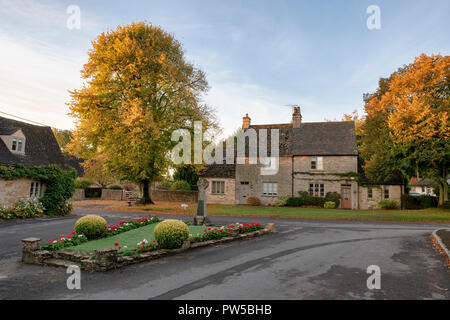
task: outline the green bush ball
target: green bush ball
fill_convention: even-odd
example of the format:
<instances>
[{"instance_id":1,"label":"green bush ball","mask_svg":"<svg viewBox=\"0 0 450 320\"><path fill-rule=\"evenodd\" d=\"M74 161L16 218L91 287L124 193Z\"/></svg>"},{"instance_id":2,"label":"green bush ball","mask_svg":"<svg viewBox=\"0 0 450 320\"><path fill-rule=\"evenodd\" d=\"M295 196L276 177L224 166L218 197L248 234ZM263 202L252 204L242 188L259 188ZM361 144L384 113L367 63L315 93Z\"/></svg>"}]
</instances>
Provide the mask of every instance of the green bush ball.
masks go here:
<instances>
[{"instance_id":1,"label":"green bush ball","mask_svg":"<svg viewBox=\"0 0 450 320\"><path fill-rule=\"evenodd\" d=\"M168 249L173 249L181 247L183 243L189 236L189 227L183 221L173 219L169 219L159 223L155 228L154 233L155 239L158 243L161 248Z\"/></svg>"},{"instance_id":2,"label":"green bush ball","mask_svg":"<svg viewBox=\"0 0 450 320\"><path fill-rule=\"evenodd\" d=\"M76 221L75 226L75 231L79 234L83 234L89 239L95 239L101 236L107 226L106 220L100 216L94 215L86 215Z\"/></svg>"}]
</instances>

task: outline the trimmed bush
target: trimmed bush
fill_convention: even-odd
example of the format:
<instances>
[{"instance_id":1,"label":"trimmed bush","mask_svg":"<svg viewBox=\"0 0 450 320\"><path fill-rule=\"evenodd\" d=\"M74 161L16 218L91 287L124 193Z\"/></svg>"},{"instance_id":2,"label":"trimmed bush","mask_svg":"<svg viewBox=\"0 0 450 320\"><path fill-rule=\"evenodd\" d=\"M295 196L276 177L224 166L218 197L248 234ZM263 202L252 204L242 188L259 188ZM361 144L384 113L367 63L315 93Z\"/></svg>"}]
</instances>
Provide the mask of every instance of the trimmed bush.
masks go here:
<instances>
[{"instance_id":1,"label":"trimmed bush","mask_svg":"<svg viewBox=\"0 0 450 320\"><path fill-rule=\"evenodd\" d=\"M254 197L249 197L247 200L247 205L252 206L259 206L260 204L260 200L258 198Z\"/></svg>"},{"instance_id":2,"label":"trimmed bush","mask_svg":"<svg viewBox=\"0 0 450 320\"><path fill-rule=\"evenodd\" d=\"M280 196L278 200L275 201L271 204L274 206L280 207L288 205L287 204L287 202L290 197L288 196Z\"/></svg>"},{"instance_id":3,"label":"trimmed bush","mask_svg":"<svg viewBox=\"0 0 450 320\"><path fill-rule=\"evenodd\" d=\"M113 186L108 186L107 189L112 190L122 190L123 188L121 186L117 185L111 185Z\"/></svg>"},{"instance_id":4,"label":"trimmed bush","mask_svg":"<svg viewBox=\"0 0 450 320\"><path fill-rule=\"evenodd\" d=\"M309 193L304 191L299 191L301 192L298 192L300 197L302 200L302 205L309 206L314 206L323 207L325 202L326 202L326 199L321 197L317 197L309 195Z\"/></svg>"},{"instance_id":5,"label":"trimmed bush","mask_svg":"<svg viewBox=\"0 0 450 320\"><path fill-rule=\"evenodd\" d=\"M302 204L302 199L298 197L289 197L286 203L287 206L292 207L300 207Z\"/></svg>"},{"instance_id":6,"label":"trimmed bush","mask_svg":"<svg viewBox=\"0 0 450 320\"><path fill-rule=\"evenodd\" d=\"M86 189L90 187L93 183L93 182L87 179L77 179L79 180L75 180L75 188L78 189Z\"/></svg>"},{"instance_id":7,"label":"trimmed bush","mask_svg":"<svg viewBox=\"0 0 450 320\"><path fill-rule=\"evenodd\" d=\"M334 209L336 206L335 202L331 201L327 201L326 203L325 201L324 208L330 209Z\"/></svg>"},{"instance_id":8,"label":"trimmed bush","mask_svg":"<svg viewBox=\"0 0 450 320\"><path fill-rule=\"evenodd\" d=\"M335 192L327 192L325 196L325 201L328 202L333 202L335 203L335 207L339 207L340 203L340 199L341 197L339 193Z\"/></svg>"},{"instance_id":9,"label":"trimmed bush","mask_svg":"<svg viewBox=\"0 0 450 320\"><path fill-rule=\"evenodd\" d=\"M155 239L158 243L161 248L166 249L173 249L181 247L183 243L189 236L189 229L187 225L183 222L179 220L172 219L168 219L160 223L155 227L154 232Z\"/></svg>"},{"instance_id":10,"label":"trimmed bush","mask_svg":"<svg viewBox=\"0 0 450 320\"><path fill-rule=\"evenodd\" d=\"M76 221L75 226L75 231L79 234L84 234L88 239L92 239L99 238L107 227L107 223L105 219L99 216L95 215L86 215Z\"/></svg>"},{"instance_id":11,"label":"trimmed bush","mask_svg":"<svg viewBox=\"0 0 450 320\"><path fill-rule=\"evenodd\" d=\"M383 200L379 202L378 203L382 209L396 209L397 207L397 202L393 200Z\"/></svg>"},{"instance_id":12,"label":"trimmed bush","mask_svg":"<svg viewBox=\"0 0 450 320\"><path fill-rule=\"evenodd\" d=\"M172 190L187 190L185 191L191 190L191 187L189 183L183 180L176 180L178 181L174 181L170 188Z\"/></svg>"}]
</instances>

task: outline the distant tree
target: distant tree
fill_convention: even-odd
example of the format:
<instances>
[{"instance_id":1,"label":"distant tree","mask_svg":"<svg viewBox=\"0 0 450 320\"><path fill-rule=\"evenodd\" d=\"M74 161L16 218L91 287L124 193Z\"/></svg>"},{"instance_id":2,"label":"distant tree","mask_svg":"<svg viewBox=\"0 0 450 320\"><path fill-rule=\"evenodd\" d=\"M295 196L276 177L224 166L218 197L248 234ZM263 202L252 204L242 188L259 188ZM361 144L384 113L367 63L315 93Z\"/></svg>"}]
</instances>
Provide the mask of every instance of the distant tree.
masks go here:
<instances>
[{"instance_id":1,"label":"distant tree","mask_svg":"<svg viewBox=\"0 0 450 320\"><path fill-rule=\"evenodd\" d=\"M197 185L199 168L193 165L181 165L177 167L176 168L173 177L174 181L181 180L188 182L191 186L191 189L195 189Z\"/></svg>"},{"instance_id":2,"label":"distant tree","mask_svg":"<svg viewBox=\"0 0 450 320\"><path fill-rule=\"evenodd\" d=\"M177 129L192 130L194 121L202 121L204 129L216 124L210 108L200 103L208 88L204 73L186 61L181 45L174 37L159 27L140 22L117 27L117 29L103 33L95 39L89 52L89 58L81 73L86 82L81 90L70 91L72 99L70 106L71 113L78 121L74 136L72 147L88 159L103 156L106 169L117 174L123 179L132 181L140 184L143 192L143 203L153 203L150 197L150 183L165 173L171 164L170 152L177 142L171 141L172 132Z\"/></svg>"},{"instance_id":3,"label":"distant tree","mask_svg":"<svg viewBox=\"0 0 450 320\"><path fill-rule=\"evenodd\" d=\"M60 129L52 128L52 130L59 145L62 152L67 154L69 152L68 151L67 147L70 142L71 138L72 138L72 134L70 130L64 130Z\"/></svg>"}]
</instances>

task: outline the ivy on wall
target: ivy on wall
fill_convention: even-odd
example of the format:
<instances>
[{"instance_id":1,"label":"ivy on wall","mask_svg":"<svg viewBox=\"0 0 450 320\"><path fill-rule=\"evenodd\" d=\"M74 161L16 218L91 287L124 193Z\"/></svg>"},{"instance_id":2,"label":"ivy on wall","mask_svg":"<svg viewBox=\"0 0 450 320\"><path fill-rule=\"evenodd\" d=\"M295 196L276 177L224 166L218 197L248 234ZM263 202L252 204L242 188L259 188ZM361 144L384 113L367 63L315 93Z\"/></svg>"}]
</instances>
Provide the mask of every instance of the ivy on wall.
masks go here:
<instances>
[{"instance_id":1,"label":"ivy on wall","mask_svg":"<svg viewBox=\"0 0 450 320\"><path fill-rule=\"evenodd\" d=\"M7 180L28 179L40 181L46 185L46 189L44 194L40 201L45 209L45 213L49 215L65 215L71 211L71 207L67 205L66 201L70 199L74 192L74 182L77 176L76 170L72 168L69 170L63 170L56 165L43 166L27 167L20 165L18 166L0 166L0 179Z\"/></svg>"}]
</instances>

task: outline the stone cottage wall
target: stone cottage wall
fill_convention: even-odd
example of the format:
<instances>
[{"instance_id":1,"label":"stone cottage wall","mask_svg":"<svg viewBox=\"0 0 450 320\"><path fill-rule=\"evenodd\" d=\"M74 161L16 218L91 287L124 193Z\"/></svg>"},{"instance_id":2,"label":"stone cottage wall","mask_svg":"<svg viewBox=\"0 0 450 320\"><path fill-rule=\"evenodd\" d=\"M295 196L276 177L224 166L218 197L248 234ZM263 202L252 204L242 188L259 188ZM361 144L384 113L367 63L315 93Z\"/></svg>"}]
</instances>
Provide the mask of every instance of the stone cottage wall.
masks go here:
<instances>
[{"instance_id":1,"label":"stone cottage wall","mask_svg":"<svg viewBox=\"0 0 450 320\"><path fill-rule=\"evenodd\" d=\"M401 205L401 197L403 189L403 186L397 185L378 185L376 186L372 186L372 199L368 199L368 187L362 186L359 187L359 191L360 199L359 198L360 209L364 210L371 209L380 209L378 202L384 200L384 189L387 188L389 189L389 199L385 200L393 200L397 202L399 209Z\"/></svg>"},{"instance_id":2,"label":"stone cottage wall","mask_svg":"<svg viewBox=\"0 0 450 320\"><path fill-rule=\"evenodd\" d=\"M206 200L207 204L230 204L232 205L236 203L235 185L236 185L235 179L229 178L206 178L210 184L206 190ZM212 181L225 181L225 194L211 194L212 186Z\"/></svg>"},{"instance_id":3,"label":"stone cottage wall","mask_svg":"<svg viewBox=\"0 0 450 320\"><path fill-rule=\"evenodd\" d=\"M0 205L7 206L11 205L20 200L28 200L30 193L31 182L34 180L26 179L19 179L17 180L12 180L8 181L4 180L0 180Z\"/></svg>"}]
</instances>

